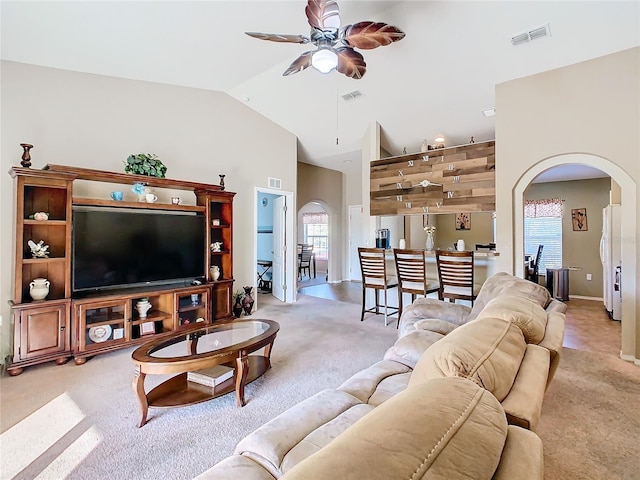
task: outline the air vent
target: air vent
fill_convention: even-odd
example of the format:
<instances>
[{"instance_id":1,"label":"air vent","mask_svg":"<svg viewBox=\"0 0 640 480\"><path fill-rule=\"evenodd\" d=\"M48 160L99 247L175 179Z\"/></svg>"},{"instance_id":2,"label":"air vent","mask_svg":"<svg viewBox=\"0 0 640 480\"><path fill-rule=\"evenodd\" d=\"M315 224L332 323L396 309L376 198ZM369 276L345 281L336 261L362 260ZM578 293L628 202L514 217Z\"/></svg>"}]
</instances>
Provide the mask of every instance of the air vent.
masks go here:
<instances>
[{"instance_id":1,"label":"air vent","mask_svg":"<svg viewBox=\"0 0 640 480\"><path fill-rule=\"evenodd\" d=\"M511 44L514 46L518 46L527 43L531 41L550 36L549 24L545 24L545 25L531 29L529 31L517 34L511 37Z\"/></svg>"},{"instance_id":2,"label":"air vent","mask_svg":"<svg viewBox=\"0 0 640 480\"><path fill-rule=\"evenodd\" d=\"M268 177L268 187L270 188L277 189L281 189L281 179L270 177Z\"/></svg>"},{"instance_id":3,"label":"air vent","mask_svg":"<svg viewBox=\"0 0 640 480\"><path fill-rule=\"evenodd\" d=\"M341 95L343 99L343 100L348 101L353 100L362 96L363 94L358 90L357 90L347 93Z\"/></svg>"}]
</instances>

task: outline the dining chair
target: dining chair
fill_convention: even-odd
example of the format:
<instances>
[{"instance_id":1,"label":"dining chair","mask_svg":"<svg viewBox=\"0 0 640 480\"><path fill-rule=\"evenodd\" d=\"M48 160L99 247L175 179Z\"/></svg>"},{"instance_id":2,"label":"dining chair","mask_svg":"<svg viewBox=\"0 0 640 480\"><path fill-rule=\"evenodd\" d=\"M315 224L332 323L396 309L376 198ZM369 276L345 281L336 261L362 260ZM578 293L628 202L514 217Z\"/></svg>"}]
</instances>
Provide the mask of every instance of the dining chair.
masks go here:
<instances>
[{"instance_id":1,"label":"dining chair","mask_svg":"<svg viewBox=\"0 0 640 480\"><path fill-rule=\"evenodd\" d=\"M300 252L298 255L298 276L301 281L305 271L307 272L307 276L311 279L311 262L313 250L313 245L307 244L303 244L299 246L301 247Z\"/></svg>"},{"instance_id":2,"label":"dining chair","mask_svg":"<svg viewBox=\"0 0 640 480\"><path fill-rule=\"evenodd\" d=\"M435 293L439 291L439 285L438 281L427 279L426 253L424 249L393 249L394 255L398 285L398 303L399 307L398 318L401 318L403 310L403 293L407 293L411 294L411 302L415 301L417 295L422 295L426 297L428 293Z\"/></svg>"},{"instance_id":3,"label":"dining chair","mask_svg":"<svg viewBox=\"0 0 640 480\"><path fill-rule=\"evenodd\" d=\"M445 300L447 299L455 303L456 300L469 300L472 305L479 291L481 286L474 283L474 251L452 251L436 250L436 261L440 286L439 293L439 300Z\"/></svg>"},{"instance_id":4,"label":"dining chair","mask_svg":"<svg viewBox=\"0 0 640 480\"><path fill-rule=\"evenodd\" d=\"M534 261L532 265L528 269L526 278L531 281L535 283L539 283L539 268L542 257L542 254L544 245L540 244L538 247L537 253Z\"/></svg>"},{"instance_id":5,"label":"dining chair","mask_svg":"<svg viewBox=\"0 0 640 480\"><path fill-rule=\"evenodd\" d=\"M388 325L388 316L398 312L398 308L388 306L388 299L387 290L398 286L398 282L396 277L387 275L385 255L385 249L379 248L371 248L359 247L358 250L362 276L362 285L363 289L361 321L364 321L364 313L384 314L385 326ZM375 306L366 310L366 293L367 289L373 289L375 300ZM380 305L379 300L379 292L384 291L384 305ZM381 306L384 306L384 312L379 311Z\"/></svg>"}]
</instances>

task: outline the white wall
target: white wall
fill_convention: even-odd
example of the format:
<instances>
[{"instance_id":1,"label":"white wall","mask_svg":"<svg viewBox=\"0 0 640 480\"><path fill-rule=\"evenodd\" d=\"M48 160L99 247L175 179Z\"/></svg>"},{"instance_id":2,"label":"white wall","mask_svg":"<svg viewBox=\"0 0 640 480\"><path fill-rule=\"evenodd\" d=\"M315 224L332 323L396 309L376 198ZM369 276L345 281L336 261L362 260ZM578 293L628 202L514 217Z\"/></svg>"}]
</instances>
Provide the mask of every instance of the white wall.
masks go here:
<instances>
[{"instance_id":1,"label":"white wall","mask_svg":"<svg viewBox=\"0 0 640 480\"><path fill-rule=\"evenodd\" d=\"M225 174L226 190L237 192L234 203L234 274L237 285L253 285L255 274L253 260L256 238L253 222L254 186L268 187L267 177L281 178L283 190L296 192L297 156L296 137L224 93L80 73L3 61L1 73L1 130L0 221L3 227L0 236L0 312L5 320L2 329L2 359L8 353L11 342L8 301L11 297L13 270L11 259L15 251L13 230L14 200L12 180L6 173L12 165L18 165L22 152L19 143L31 143L33 168L40 168L49 163L123 172L123 162L130 153L156 153L167 167L167 178L219 184L218 174Z\"/></svg>"},{"instance_id":2,"label":"white wall","mask_svg":"<svg viewBox=\"0 0 640 480\"><path fill-rule=\"evenodd\" d=\"M496 173L497 242L500 251L499 268L508 271L521 270L523 249L522 228L522 206L524 189L539 172L561 163L582 163L596 167L608 174L620 185L624 221L622 235L623 277L623 294L622 357L640 364L640 304L637 300L640 295L637 260L640 256L638 228L640 217L638 202L640 198L640 46L588 61L497 85L496 90Z\"/></svg>"}]
</instances>

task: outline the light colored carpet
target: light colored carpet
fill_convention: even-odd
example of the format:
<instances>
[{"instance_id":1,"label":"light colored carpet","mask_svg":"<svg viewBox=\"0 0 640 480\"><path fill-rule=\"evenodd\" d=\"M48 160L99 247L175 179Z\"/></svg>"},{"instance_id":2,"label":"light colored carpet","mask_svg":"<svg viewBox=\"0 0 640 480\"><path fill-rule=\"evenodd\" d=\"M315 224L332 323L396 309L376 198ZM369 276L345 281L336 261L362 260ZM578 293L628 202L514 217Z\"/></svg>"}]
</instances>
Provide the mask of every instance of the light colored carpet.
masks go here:
<instances>
[{"instance_id":1,"label":"light colored carpet","mask_svg":"<svg viewBox=\"0 0 640 480\"><path fill-rule=\"evenodd\" d=\"M640 474L640 368L611 355L599 352L578 350L565 347L562 353L561 361L555 376L545 396L541 418L537 433L543 441L545 456L545 480L577 479L582 480L639 480Z\"/></svg>"},{"instance_id":2,"label":"light colored carpet","mask_svg":"<svg viewBox=\"0 0 640 480\"><path fill-rule=\"evenodd\" d=\"M302 296L296 305L282 305L269 295L260 296L260 310L252 317L276 320L282 325L272 353L273 368L246 389L247 406L236 408L234 395L229 395L194 406L176 409L151 409L149 423L139 430L135 426L139 415L131 387L133 369L130 359L131 349L95 357L82 366L48 364L27 368L21 376L1 379L1 397L0 478L84 479L190 479L230 454L239 440L268 420L317 391L336 387L354 373L378 361L396 337L395 323L384 328L382 316L368 316L361 323L359 305ZM543 441L545 453L545 480L636 480L640 478L640 418L637 411L640 394L640 369L609 354L565 348L559 368L546 396L538 432ZM159 382L160 377L148 376L148 386Z\"/></svg>"},{"instance_id":3,"label":"light colored carpet","mask_svg":"<svg viewBox=\"0 0 640 480\"><path fill-rule=\"evenodd\" d=\"M3 433L1 443L2 479L15 478L78 479L187 479L196 476L230 454L239 440L262 424L303 399L323 389L336 387L353 374L379 360L396 339L397 331L394 324L384 327L382 316L367 316L364 322L359 322L360 306L304 296L294 305L281 304L270 296L261 296L260 310L249 317L277 320L281 327L272 351L272 368L246 388L247 406L238 409L233 394L189 407L170 409L150 409L150 420L143 428L137 429L138 410L131 386L133 370L129 349L95 357L80 367L70 362L62 367L51 363L27 368L21 376L2 378L1 428ZM151 386L159 382L160 376L147 376L146 385ZM69 407L76 404L80 412Z\"/></svg>"}]
</instances>

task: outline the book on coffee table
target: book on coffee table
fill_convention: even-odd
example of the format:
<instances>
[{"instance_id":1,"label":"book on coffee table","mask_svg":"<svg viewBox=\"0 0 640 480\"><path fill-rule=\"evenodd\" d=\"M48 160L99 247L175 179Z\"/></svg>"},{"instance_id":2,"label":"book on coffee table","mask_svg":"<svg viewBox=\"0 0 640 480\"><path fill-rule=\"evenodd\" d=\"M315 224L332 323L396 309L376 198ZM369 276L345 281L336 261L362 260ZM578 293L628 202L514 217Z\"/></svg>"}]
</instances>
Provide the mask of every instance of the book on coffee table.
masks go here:
<instances>
[{"instance_id":1,"label":"book on coffee table","mask_svg":"<svg viewBox=\"0 0 640 480\"><path fill-rule=\"evenodd\" d=\"M234 369L223 365L216 365L216 366L187 373L187 380L207 386L214 387L233 377Z\"/></svg>"}]
</instances>

